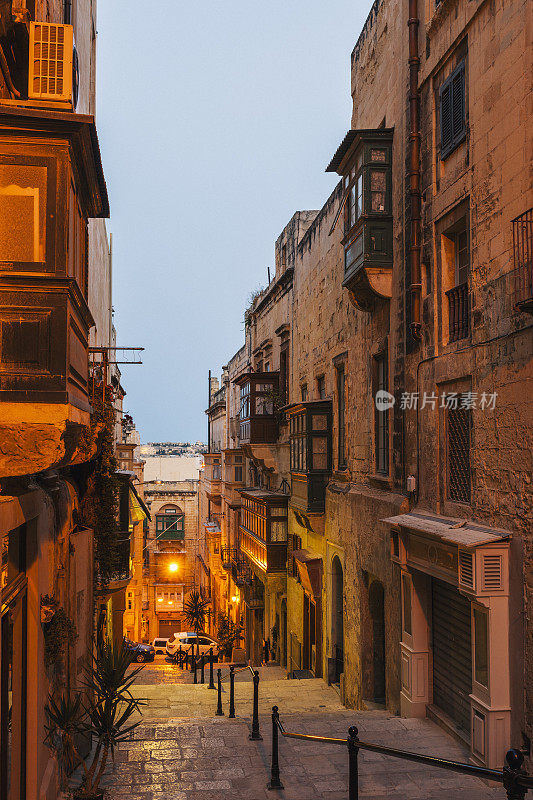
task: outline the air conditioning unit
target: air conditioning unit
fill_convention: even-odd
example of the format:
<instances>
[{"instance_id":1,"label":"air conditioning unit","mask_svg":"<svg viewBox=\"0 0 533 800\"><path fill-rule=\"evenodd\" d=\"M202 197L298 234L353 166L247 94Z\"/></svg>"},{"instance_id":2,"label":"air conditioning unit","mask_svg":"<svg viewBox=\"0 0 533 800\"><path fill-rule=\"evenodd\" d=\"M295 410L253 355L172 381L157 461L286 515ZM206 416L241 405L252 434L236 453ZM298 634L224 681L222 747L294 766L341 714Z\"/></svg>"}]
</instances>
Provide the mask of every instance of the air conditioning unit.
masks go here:
<instances>
[{"instance_id":1,"label":"air conditioning unit","mask_svg":"<svg viewBox=\"0 0 533 800\"><path fill-rule=\"evenodd\" d=\"M73 37L73 29L72 25L40 22L30 22L30 29L28 88L28 99L33 100L46 100L56 102L73 102L73 107L77 98L72 96L77 93L76 78L76 58Z\"/></svg>"}]
</instances>

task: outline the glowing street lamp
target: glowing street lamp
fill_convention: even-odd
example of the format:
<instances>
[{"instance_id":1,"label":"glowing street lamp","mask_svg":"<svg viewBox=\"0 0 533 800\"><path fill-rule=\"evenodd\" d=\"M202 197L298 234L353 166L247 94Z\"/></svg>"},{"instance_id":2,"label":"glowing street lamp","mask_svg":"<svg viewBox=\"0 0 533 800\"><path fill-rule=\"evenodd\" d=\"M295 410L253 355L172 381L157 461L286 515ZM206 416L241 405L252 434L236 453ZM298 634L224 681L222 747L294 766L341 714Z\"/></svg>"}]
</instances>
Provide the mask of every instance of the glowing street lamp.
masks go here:
<instances>
[{"instance_id":1,"label":"glowing street lamp","mask_svg":"<svg viewBox=\"0 0 533 800\"><path fill-rule=\"evenodd\" d=\"M178 564L174 562L173 562L169 564L169 571L174 573L178 571Z\"/></svg>"}]
</instances>

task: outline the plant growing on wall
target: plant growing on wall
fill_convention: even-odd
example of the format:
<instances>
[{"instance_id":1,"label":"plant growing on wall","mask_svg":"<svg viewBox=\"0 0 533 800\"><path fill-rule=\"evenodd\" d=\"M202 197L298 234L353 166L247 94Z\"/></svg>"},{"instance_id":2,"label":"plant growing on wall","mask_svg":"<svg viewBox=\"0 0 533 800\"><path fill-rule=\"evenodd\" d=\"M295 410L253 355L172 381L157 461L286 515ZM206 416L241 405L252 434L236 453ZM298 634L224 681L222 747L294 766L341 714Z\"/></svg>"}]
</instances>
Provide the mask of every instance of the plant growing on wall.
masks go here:
<instances>
[{"instance_id":1,"label":"plant growing on wall","mask_svg":"<svg viewBox=\"0 0 533 800\"><path fill-rule=\"evenodd\" d=\"M118 521L118 493L119 485L116 475L117 465L114 448L115 411L113 405L111 387L102 388L102 384L98 384L91 398L92 409L91 422L91 437L98 428L98 449L92 473L88 480L88 490L83 501L82 514L84 523L94 531L96 576L98 583L105 586L109 583L117 569L119 558L119 552L117 543Z\"/></svg>"},{"instance_id":2,"label":"plant growing on wall","mask_svg":"<svg viewBox=\"0 0 533 800\"><path fill-rule=\"evenodd\" d=\"M227 656L231 656L233 649L241 638L243 627L233 622L230 617L220 612L218 618L217 637L222 655Z\"/></svg>"},{"instance_id":3,"label":"plant growing on wall","mask_svg":"<svg viewBox=\"0 0 533 800\"><path fill-rule=\"evenodd\" d=\"M141 721L133 722L132 718L144 703L132 696L130 688L143 667L127 672L133 658L122 643L117 646L107 639L98 649L84 683L86 694L66 692L58 698L51 692L45 709L47 721L45 743L57 758L60 771L61 789L66 789L69 774L80 765L82 770L81 782L73 791L75 798L86 800L102 800L104 793L100 788L100 783L109 759L114 760L115 750L118 744L128 738ZM79 736L90 737L96 746L85 760L81 755L75 742Z\"/></svg>"},{"instance_id":4,"label":"plant growing on wall","mask_svg":"<svg viewBox=\"0 0 533 800\"><path fill-rule=\"evenodd\" d=\"M56 604L53 598L45 594L41 599L41 616L44 620L42 624L44 636L44 658L46 668L60 668L68 648L69 643L75 643L78 637L76 626L63 609Z\"/></svg>"}]
</instances>

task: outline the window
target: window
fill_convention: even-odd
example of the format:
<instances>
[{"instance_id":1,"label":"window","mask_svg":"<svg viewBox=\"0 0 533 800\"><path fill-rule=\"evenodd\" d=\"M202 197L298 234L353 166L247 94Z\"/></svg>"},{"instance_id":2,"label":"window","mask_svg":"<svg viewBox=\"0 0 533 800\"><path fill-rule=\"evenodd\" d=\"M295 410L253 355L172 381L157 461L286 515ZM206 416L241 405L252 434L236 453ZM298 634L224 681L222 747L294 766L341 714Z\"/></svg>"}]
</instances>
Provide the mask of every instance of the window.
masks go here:
<instances>
[{"instance_id":1,"label":"window","mask_svg":"<svg viewBox=\"0 0 533 800\"><path fill-rule=\"evenodd\" d=\"M471 499L470 452L470 444L472 421L472 410L462 408L449 408L447 412L447 439L448 473L448 495L450 500L466 503L470 503Z\"/></svg>"},{"instance_id":2,"label":"window","mask_svg":"<svg viewBox=\"0 0 533 800\"><path fill-rule=\"evenodd\" d=\"M285 269L287 264L287 248L286 244L284 244L281 249L281 265L282 269Z\"/></svg>"},{"instance_id":3,"label":"window","mask_svg":"<svg viewBox=\"0 0 533 800\"><path fill-rule=\"evenodd\" d=\"M345 375L344 366L337 368L337 413L338 435L338 468L341 469L346 466L345 438Z\"/></svg>"},{"instance_id":4,"label":"window","mask_svg":"<svg viewBox=\"0 0 533 800\"><path fill-rule=\"evenodd\" d=\"M478 607L474 607L473 611L474 629L474 675L475 681L483 686L488 687L488 613L484 610Z\"/></svg>"},{"instance_id":5,"label":"window","mask_svg":"<svg viewBox=\"0 0 533 800\"><path fill-rule=\"evenodd\" d=\"M234 471L234 481L237 482L242 482L243 480L243 467L241 466L235 466Z\"/></svg>"},{"instance_id":6,"label":"window","mask_svg":"<svg viewBox=\"0 0 533 800\"><path fill-rule=\"evenodd\" d=\"M403 610L403 631L409 635L412 635L412 625L411 582L409 576L402 574L402 588Z\"/></svg>"},{"instance_id":7,"label":"window","mask_svg":"<svg viewBox=\"0 0 533 800\"><path fill-rule=\"evenodd\" d=\"M43 166L12 164L0 164L0 200L2 207L2 216L0 222L0 261L19 263L44 263L46 259L47 175L47 168Z\"/></svg>"},{"instance_id":8,"label":"window","mask_svg":"<svg viewBox=\"0 0 533 800\"><path fill-rule=\"evenodd\" d=\"M376 403L375 408L375 436L376 458L376 472L383 475L388 475L389 471L389 409L380 407L379 409ZM388 353L384 352L376 358L376 392L388 392Z\"/></svg>"},{"instance_id":9,"label":"window","mask_svg":"<svg viewBox=\"0 0 533 800\"><path fill-rule=\"evenodd\" d=\"M447 299L447 309L445 300L442 308L443 314L443 326L446 330L446 313L448 326L448 342L452 343L468 337L470 332L469 293L470 256L469 237L469 216L468 201L465 201L452 211L449 218L454 221L442 233L441 241L442 281Z\"/></svg>"},{"instance_id":10,"label":"window","mask_svg":"<svg viewBox=\"0 0 533 800\"><path fill-rule=\"evenodd\" d=\"M164 513L160 513L156 515L156 534L157 538L166 539L184 539L184 515L179 513L174 509L165 509Z\"/></svg>"},{"instance_id":11,"label":"window","mask_svg":"<svg viewBox=\"0 0 533 800\"><path fill-rule=\"evenodd\" d=\"M289 399L289 347L288 342L282 342L280 353L280 393L282 402L287 403Z\"/></svg>"},{"instance_id":12,"label":"window","mask_svg":"<svg viewBox=\"0 0 533 800\"><path fill-rule=\"evenodd\" d=\"M317 379L317 390L318 398L322 400L323 398L324 400L326 395L325 390L325 377L320 375Z\"/></svg>"},{"instance_id":13,"label":"window","mask_svg":"<svg viewBox=\"0 0 533 800\"><path fill-rule=\"evenodd\" d=\"M440 89L440 103L441 159L445 159L466 138L465 81L465 62L463 61L453 71L449 78L445 80Z\"/></svg>"},{"instance_id":14,"label":"window","mask_svg":"<svg viewBox=\"0 0 533 800\"><path fill-rule=\"evenodd\" d=\"M301 398L302 402L306 402L308 397L308 395L307 384L302 384L301 387Z\"/></svg>"}]
</instances>

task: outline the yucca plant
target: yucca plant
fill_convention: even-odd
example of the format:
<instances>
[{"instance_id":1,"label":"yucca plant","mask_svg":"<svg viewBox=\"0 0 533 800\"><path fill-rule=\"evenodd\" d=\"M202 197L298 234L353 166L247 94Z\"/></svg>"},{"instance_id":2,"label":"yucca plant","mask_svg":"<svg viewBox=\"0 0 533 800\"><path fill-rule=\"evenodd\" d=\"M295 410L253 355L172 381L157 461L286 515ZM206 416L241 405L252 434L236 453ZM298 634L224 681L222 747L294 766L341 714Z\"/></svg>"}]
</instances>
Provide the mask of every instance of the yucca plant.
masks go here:
<instances>
[{"instance_id":1,"label":"yucca plant","mask_svg":"<svg viewBox=\"0 0 533 800\"><path fill-rule=\"evenodd\" d=\"M210 604L208 600L203 598L200 592L193 590L184 604L184 614L187 625L194 629L197 636L200 632L204 630L207 613Z\"/></svg>"},{"instance_id":2,"label":"yucca plant","mask_svg":"<svg viewBox=\"0 0 533 800\"><path fill-rule=\"evenodd\" d=\"M59 764L62 789L66 787L67 777L77 766L81 766L82 774L80 785L74 789L74 797L88 800L104 796L99 786L110 756L114 760L116 746L128 738L140 722L131 722L133 713L138 712L143 702L133 697L130 688L143 667L127 672L132 660L123 644L117 646L106 640L99 648L83 684L84 693L65 694L57 700L51 692L45 710L47 718L45 742L55 754ZM97 745L86 761L79 753L76 738L81 735L92 738Z\"/></svg>"}]
</instances>

